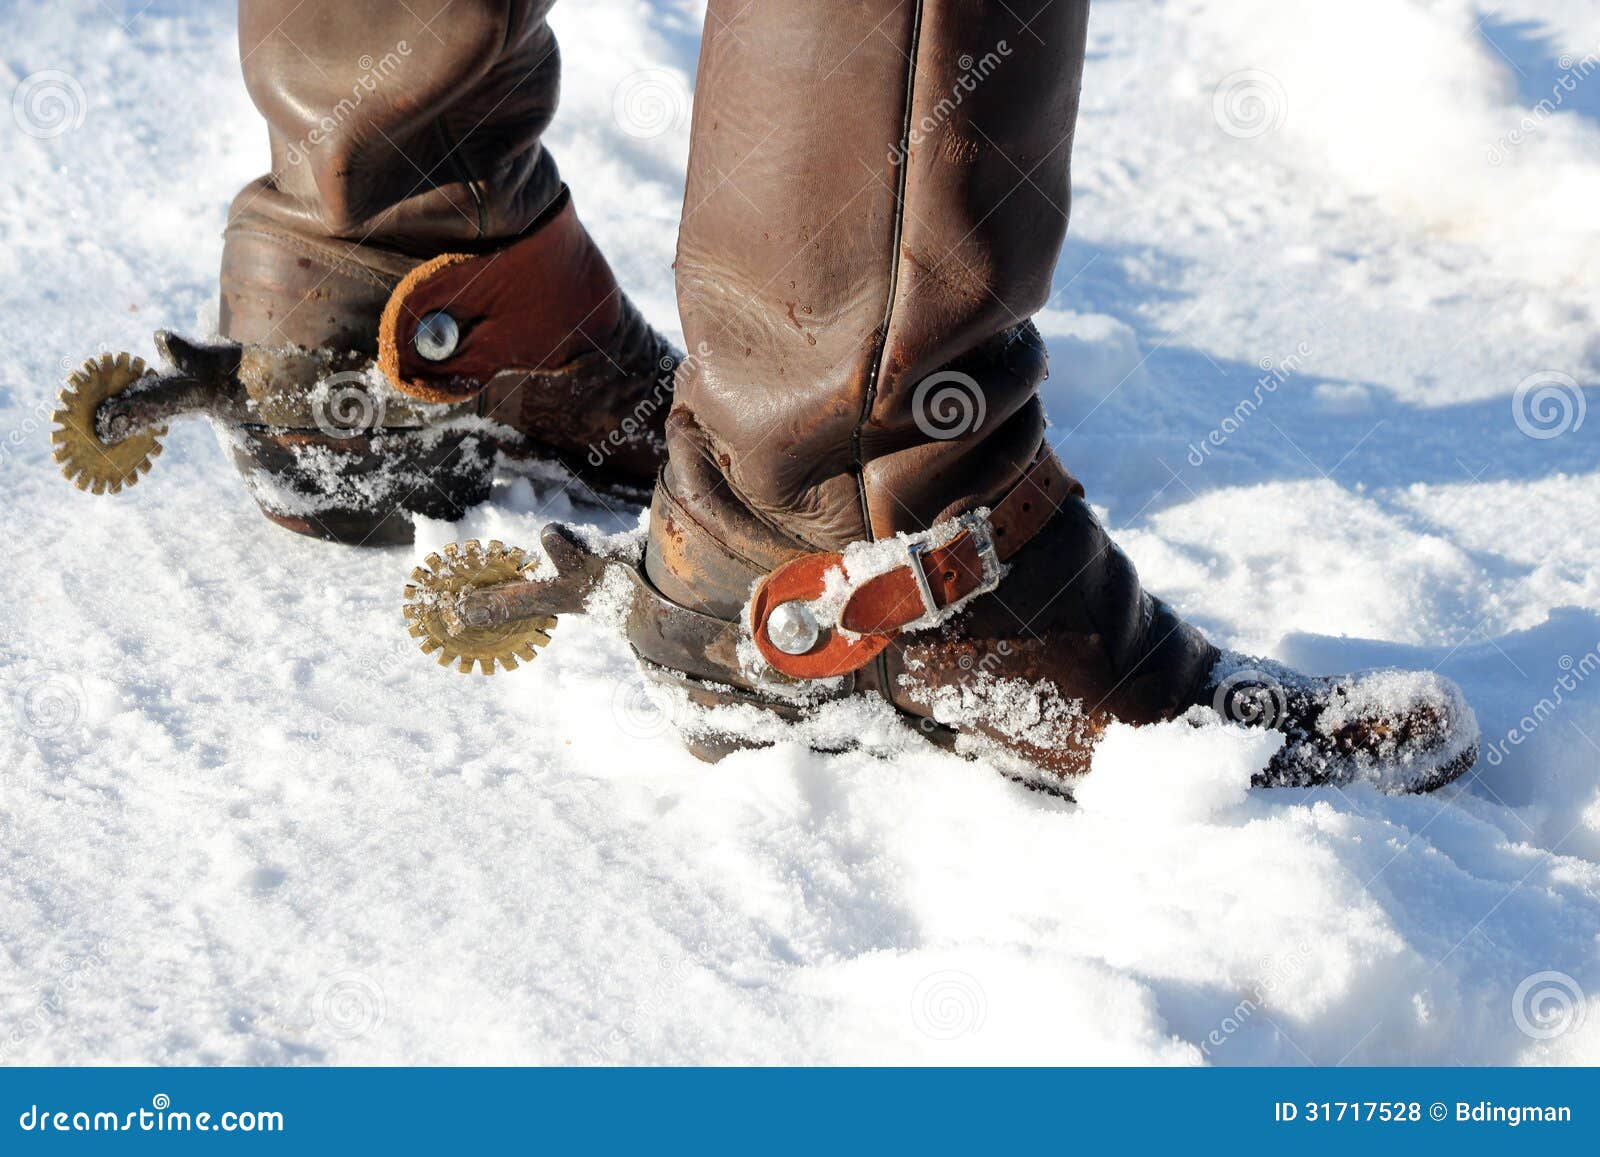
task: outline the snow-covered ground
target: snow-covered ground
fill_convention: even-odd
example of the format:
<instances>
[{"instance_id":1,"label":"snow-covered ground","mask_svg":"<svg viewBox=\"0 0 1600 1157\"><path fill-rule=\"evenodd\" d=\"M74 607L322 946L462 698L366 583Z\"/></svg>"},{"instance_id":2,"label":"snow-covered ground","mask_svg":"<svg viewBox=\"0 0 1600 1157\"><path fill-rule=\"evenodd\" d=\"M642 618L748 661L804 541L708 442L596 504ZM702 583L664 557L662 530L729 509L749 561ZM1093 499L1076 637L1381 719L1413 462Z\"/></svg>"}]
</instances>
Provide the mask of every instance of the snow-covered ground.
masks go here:
<instances>
[{"instance_id":1,"label":"snow-covered ground","mask_svg":"<svg viewBox=\"0 0 1600 1157\"><path fill-rule=\"evenodd\" d=\"M415 556L469 534L528 544L552 517L626 528L633 520L512 479L462 525L429 524L417 549L355 551L300 539L261 520L205 427L179 426L151 478L116 500L77 493L49 462L48 411L63 373L102 348L148 353L152 327L208 330L226 202L264 164L264 137L237 79L231 5L190 0L7 0L0 149L0 490L9 559L0 581L0 1062L1170 1062L1175 1063L1600 1062L1600 654L1600 412L1600 220L1600 5L1594 0L1098 0L1092 22L1072 230L1042 327L1053 344L1053 435L1148 581L1222 641L1318 670L1397 664L1435 667L1462 682L1483 726L1486 752L1472 776L1436 797L1388 798L1367 790L1246 792L1260 739L1223 728L1114 733L1076 805L1038 795L867 718L879 753L823 757L792 744L703 767L679 749L615 638L573 618L533 666L489 681L447 674L413 651L396 603ZM571 0L556 8L568 78L553 145L588 223L649 315L672 327L671 262L699 14L693 0Z\"/></svg>"}]
</instances>

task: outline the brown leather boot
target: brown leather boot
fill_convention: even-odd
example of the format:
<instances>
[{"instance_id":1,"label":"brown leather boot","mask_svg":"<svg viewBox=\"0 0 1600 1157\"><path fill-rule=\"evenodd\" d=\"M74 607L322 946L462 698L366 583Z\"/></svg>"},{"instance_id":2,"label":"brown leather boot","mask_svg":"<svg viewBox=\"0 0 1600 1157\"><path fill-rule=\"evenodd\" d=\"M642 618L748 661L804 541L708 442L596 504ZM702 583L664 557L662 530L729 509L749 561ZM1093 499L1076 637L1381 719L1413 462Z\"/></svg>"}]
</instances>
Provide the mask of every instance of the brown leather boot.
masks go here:
<instances>
[{"instance_id":1,"label":"brown leather boot","mask_svg":"<svg viewBox=\"0 0 1600 1157\"><path fill-rule=\"evenodd\" d=\"M1329 782L1364 777L1398 789L1435 787L1470 766L1476 752L1470 714L1446 683L1428 678L1317 682L1245 668L1143 590L1128 559L1109 539L1050 446L1037 388L1046 373L1046 347L1027 318L1044 304L1067 221L1069 162L1085 42L1086 0L1015 0L1007 5L821 0L802 6L711 0L701 57L688 183L676 269L684 331L698 353L682 366L668 427L669 462L653 499L648 545L637 565L609 561L560 528L546 530L544 572L517 579L518 561L472 543L418 569L407 612L425 649L489 672L510 643L542 645L554 615L585 609L617 613L647 671L705 710L680 713L678 722L700 755L791 737L828 749L850 742L848 700L877 695L931 740L993 758L1018 775L1059 788L1087 770L1096 741L1113 721L1145 725L1209 705L1241 722L1278 727L1287 740L1260 782Z\"/></svg>"},{"instance_id":2,"label":"brown leather boot","mask_svg":"<svg viewBox=\"0 0 1600 1157\"><path fill-rule=\"evenodd\" d=\"M230 213L221 272L220 345L199 358L210 371L232 360L254 370L242 378L203 374L174 360L159 372L90 364L64 410L68 469L97 490L130 484L149 463L132 452L113 462L111 432L157 438L156 421L200 408L212 414L253 494L268 517L301 533L365 544L410 540L410 511L451 519L487 496L495 456L556 460L588 481L644 499L665 456L662 434L678 355L629 302L581 222L540 138L555 109L560 70L555 41L545 19L551 0L351 0L334 5L280 0L240 0L240 44L246 85L269 127L273 168L238 194Z\"/></svg>"},{"instance_id":3,"label":"brown leather boot","mask_svg":"<svg viewBox=\"0 0 1600 1157\"><path fill-rule=\"evenodd\" d=\"M1087 771L1091 750L1108 723L1168 720L1202 704L1288 735L1262 783L1376 779L1390 787L1429 789L1461 773L1476 757L1470 714L1449 685L1433 678L1312 682L1286 672L1245 684L1241 666L1142 589L1132 565L1109 539L1051 448L1036 388L1047 372L1045 346L1027 318L1044 304L1067 219L1070 156L1089 5L1081 0L1033 0L1005 5L820 1L797 9L712 0L701 64L677 276L685 333L701 354L683 370L667 432L671 458L653 502L649 544L629 623L633 646L654 672L701 703L761 705L799 719L829 700L866 693L882 696L927 734L1061 780ZM716 712L688 724L706 753L740 741L736 727L717 735Z\"/></svg>"}]
</instances>

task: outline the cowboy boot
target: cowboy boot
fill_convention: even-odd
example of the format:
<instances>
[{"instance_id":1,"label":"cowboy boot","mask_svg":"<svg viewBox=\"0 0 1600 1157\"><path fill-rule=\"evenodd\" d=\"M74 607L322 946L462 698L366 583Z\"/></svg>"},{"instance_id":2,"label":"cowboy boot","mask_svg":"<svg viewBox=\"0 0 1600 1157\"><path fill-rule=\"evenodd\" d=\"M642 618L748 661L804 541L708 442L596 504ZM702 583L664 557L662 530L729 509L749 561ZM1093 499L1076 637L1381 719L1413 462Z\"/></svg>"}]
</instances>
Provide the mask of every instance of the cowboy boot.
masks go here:
<instances>
[{"instance_id":1,"label":"cowboy boot","mask_svg":"<svg viewBox=\"0 0 1600 1157\"><path fill-rule=\"evenodd\" d=\"M1209 705L1240 722L1279 728L1287 739L1257 782L1306 784L1368 779L1388 788L1429 790L1462 773L1476 758L1476 725L1453 685L1428 674L1317 681L1222 653L1142 586L1053 452L1038 394L1047 351L1028 317L1045 304L1067 221L1069 162L1084 52L1086 0L1033 0L1007 5L814 2L801 9L710 0L676 273L684 331L699 353L682 371L668 428L669 462L653 499L648 547L629 613L629 637L647 668L703 705L757 707L800 721L834 700L875 693L930 737L1059 785L1086 771L1096 741L1110 723L1151 724ZM715 712L685 722L703 755L748 742L748 713L736 716L741 734L719 731Z\"/></svg>"},{"instance_id":2,"label":"cowboy boot","mask_svg":"<svg viewBox=\"0 0 1600 1157\"><path fill-rule=\"evenodd\" d=\"M158 334L165 369L152 372L124 357L86 365L65 397L57 452L81 486L117 490L148 470L166 419L199 410L210 414L261 509L272 520L302 533L353 543L410 541L412 512L452 520L486 496L496 456L556 461L589 482L644 498L665 455L662 434L677 355L628 300L583 225L540 138L555 109L560 66L544 0L360 0L336 5L240 0L240 45L246 86L268 124L273 168L238 194L230 212L221 270L220 343L201 345Z\"/></svg>"},{"instance_id":3,"label":"cowboy boot","mask_svg":"<svg viewBox=\"0 0 1600 1157\"><path fill-rule=\"evenodd\" d=\"M1010 773L1060 790L1088 769L1095 743L1113 721L1146 725L1210 707L1239 722L1278 728L1286 739L1257 782L1310 784L1366 779L1388 788L1426 790L1459 775L1475 759L1475 725L1454 687L1428 674L1315 681L1221 652L1143 587L1052 450L1037 390L1046 373L1046 347L1028 318L1045 303L1067 220L1070 151L1084 51L1086 0L1031 0L1005 5L819 1L800 7L711 0L701 58L677 274L682 322L697 355L681 366L643 559L617 561L561 527L547 527L537 569L497 543L451 548L414 573L406 612L424 649L467 670L534 654L558 615L582 610L620 618L646 672L701 709L674 712L695 753L711 759L738 747L797 738L825 750L849 745L864 719L850 701L876 695L932 741L992 759Z\"/></svg>"}]
</instances>

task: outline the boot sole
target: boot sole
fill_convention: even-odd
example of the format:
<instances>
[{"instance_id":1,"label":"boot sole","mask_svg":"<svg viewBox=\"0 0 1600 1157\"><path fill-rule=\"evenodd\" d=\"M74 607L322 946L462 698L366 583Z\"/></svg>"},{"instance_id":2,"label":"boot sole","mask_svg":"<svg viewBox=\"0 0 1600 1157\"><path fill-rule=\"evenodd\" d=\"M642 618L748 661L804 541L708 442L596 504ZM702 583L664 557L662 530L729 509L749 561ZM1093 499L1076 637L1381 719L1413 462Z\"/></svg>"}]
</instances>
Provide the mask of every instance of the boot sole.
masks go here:
<instances>
[{"instance_id":1,"label":"boot sole","mask_svg":"<svg viewBox=\"0 0 1600 1157\"><path fill-rule=\"evenodd\" d=\"M754 695L701 683L673 672L669 680L653 668L651 678L683 689L692 684L696 689L690 698L701 706L753 706L770 712L790 722L802 722L804 717L791 715L784 705L778 705ZM766 749L775 743L755 740L738 732L702 729L679 737L684 747L699 761L714 765L736 752ZM1430 794L1458 780L1475 765L1479 751L1476 746L1406 788L1404 794ZM903 722L939 748L956 754L958 732L924 717L915 716L895 708ZM1027 788L1072 801L1072 783L1065 779L1058 780L1041 771L1036 775L1026 775L998 767L999 774ZM836 746L809 745L810 750L822 754L838 754L856 750L860 744L846 742ZM1268 789L1279 785L1252 783L1254 789Z\"/></svg>"},{"instance_id":2,"label":"boot sole","mask_svg":"<svg viewBox=\"0 0 1600 1157\"><path fill-rule=\"evenodd\" d=\"M349 545L406 545L414 541L413 515L454 522L490 496L496 452L518 462L549 462L578 480L608 508L612 501L638 507L649 502L649 489L623 477L582 472L555 451L525 444L506 445L475 433L442 432L425 428L400 428L345 439L318 431L289 430L239 425L229 427L233 461L262 512L272 522L301 535ZM376 479L387 497L377 502L339 502L339 492L372 492Z\"/></svg>"},{"instance_id":3,"label":"boot sole","mask_svg":"<svg viewBox=\"0 0 1600 1157\"><path fill-rule=\"evenodd\" d=\"M686 696L696 708L753 708L797 729L792 738L824 753L857 750L864 745L848 735L823 734L824 744L805 734L803 728L829 704L843 701L872 688L857 686L853 674L811 700L805 684L796 681L793 699L739 686L740 625L677 604L657 590L644 573L641 561L598 554L590 542L553 522L540 535L554 575L526 581L515 599L515 618L569 614L584 610L589 596L609 573L625 580L628 587L624 632L646 679ZM937 747L976 758L984 747L993 744L1002 774L1029 787L1070 798L1071 780L980 734L963 732L895 706L897 717ZM735 752L770 748L790 737L763 737L747 718L720 723L713 718L677 722L675 728L686 750L702 761L716 764ZM1435 790L1458 778L1475 763L1476 747L1445 763L1407 789L1418 792ZM970 734L973 745L958 745L962 734ZM1009 771L1004 765L1014 761L1019 767Z\"/></svg>"},{"instance_id":4,"label":"boot sole","mask_svg":"<svg viewBox=\"0 0 1600 1157\"><path fill-rule=\"evenodd\" d=\"M1409 787L1406 794L1427 794L1446 786L1460 778L1475 766L1479 753L1479 747L1475 742L1470 749L1455 759L1443 764L1428 777Z\"/></svg>"},{"instance_id":5,"label":"boot sole","mask_svg":"<svg viewBox=\"0 0 1600 1157\"><path fill-rule=\"evenodd\" d=\"M302 535L352 545L401 545L414 541L413 514L454 522L490 495L494 451L476 434L400 428L346 438L312 431L229 425L226 432L234 463L263 514L272 522Z\"/></svg>"},{"instance_id":6,"label":"boot sole","mask_svg":"<svg viewBox=\"0 0 1600 1157\"><path fill-rule=\"evenodd\" d=\"M641 665L653 681L688 693L690 701L701 707L734 706L755 707L790 723L803 723L810 713L804 709L767 699L759 694L702 681L641 659ZM686 749L700 761L714 765L736 752L763 749L776 745L771 741L756 740L738 731L700 728L679 736ZM1476 745L1406 788L1404 794L1428 794L1458 780L1475 765L1479 751ZM894 708L903 723L940 749L957 753L958 731L926 718ZM1033 790L1072 800L1071 781L1041 771L1038 775L1025 775L1000 767L1001 775ZM860 744L846 741L834 746L809 745L811 750L822 754L837 754L856 750ZM1252 783L1254 788L1270 788L1272 784Z\"/></svg>"},{"instance_id":7,"label":"boot sole","mask_svg":"<svg viewBox=\"0 0 1600 1157\"><path fill-rule=\"evenodd\" d=\"M660 685L685 693L693 705L702 708L731 707L753 707L787 724L802 725L814 714L815 709L770 699L762 695L721 684L707 682L641 659L640 664L648 678ZM698 726L691 730L679 732L683 747L703 763L714 764L737 752L766 749L776 745L776 741L753 738L745 731ZM896 708L896 714L906 726L943 750L955 751L958 735L956 731L927 718L915 716ZM840 754L860 749L860 743L846 738L837 743L824 744L810 743L808 749L823 754Z\"/></svg>"}]
</instances>

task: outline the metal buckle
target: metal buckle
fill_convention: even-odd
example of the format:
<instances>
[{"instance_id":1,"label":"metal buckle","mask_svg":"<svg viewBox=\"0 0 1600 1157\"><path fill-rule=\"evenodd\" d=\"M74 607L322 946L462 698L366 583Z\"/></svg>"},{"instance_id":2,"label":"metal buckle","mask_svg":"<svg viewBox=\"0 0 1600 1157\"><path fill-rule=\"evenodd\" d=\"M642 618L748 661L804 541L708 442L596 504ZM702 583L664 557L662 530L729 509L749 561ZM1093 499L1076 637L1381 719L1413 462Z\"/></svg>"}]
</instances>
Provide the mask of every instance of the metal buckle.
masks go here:
<instances>
[{"instance_id":1,"label":"metal buckle","mask_svg":"<svg viewBox=\"0 0 1600 1157\"><path fill-rule=\"evenodd\" d=\"M920 558L928 548L926 543L908 539L906 543L906 550L909 567L922 601L924 615L900 627L902 631L920 630L937 624L940 609L936 603Z\"/></svg>"},{"instance_id":2,"label":"metal buckle","mask_svg":"<svg viewBox=\"0 0 1600 1157\"><path fill-rule=\"evenodd\" d=\"M964 531L970 535L977 549L983 570L981 582L958 603L996 589L1000 578L1000 565L988 519L978 512L972 512L950 521L950 530L934 541L931 531L905 538L907 562L918 590L924 612L922 616L902 626L900 631L916 631L939 625L952 612L950 607L939 607L936 603L920 557L933 547L941 547L955 540Z\"/></svg>"}]
</instances>

